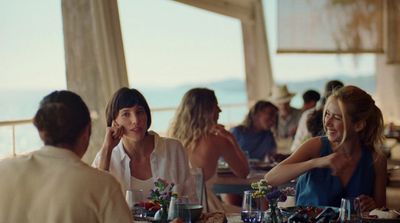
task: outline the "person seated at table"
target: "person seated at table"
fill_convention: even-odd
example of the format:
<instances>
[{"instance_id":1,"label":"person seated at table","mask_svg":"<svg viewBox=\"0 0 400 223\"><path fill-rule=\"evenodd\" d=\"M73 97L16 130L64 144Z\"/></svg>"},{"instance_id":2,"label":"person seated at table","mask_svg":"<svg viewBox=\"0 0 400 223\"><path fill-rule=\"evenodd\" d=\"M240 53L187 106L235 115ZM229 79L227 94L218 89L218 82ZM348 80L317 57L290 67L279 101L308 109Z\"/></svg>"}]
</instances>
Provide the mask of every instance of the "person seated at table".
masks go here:
<instances>
[{"instance_id":1,"label":"person seated at table","mask_svg":"<svg viewBox=\"0 0 400 223\"><path fill-rule=\"evenodd\" d=\"M383 138L383 120L381 112L370 95L358 87L352 86L346 86L336 91L328 98L324 108L323 120L326 136L312 138L306 142L288 158L279 164L266 174L265 179L272 185L279 185L298 177L296 189L296 205L329 206L339 207L341 198L354 199L358 197L362 211L368 211L378 207L386 206L386 180L387 176L386 165L387 161L380 148Z\"/></svg>"},{"instance_id":2,"label":"person seated at table","mask_svg":"<svg viewBox=\"0 0 400 223\"><path fill-rule=\"evenodd\" d=\"M270 160L276 153L276 142L273 134L270 128L277 127L277 120L278 108L270 102L262 100L260 100L251 107L242 124L231 129L232 134L234 135L241 149L246 152L251 159L266 160Z\"/></svg>"},{"instance_id":3,"label":"person seated at table","mask_svg":"<svg viewBox=\"0 0 400 223\"><path fill-rule=\"evenodd\" d=\"M308 89L310 90L305 91L302 96L303 100L303 106L302 110L303 112L316 107L317 103L320 99L320 93L312 89Z\"/></svg>"},{"instance_id":4,"label":"person seated at table","mask_svg":"<svg viewBox=\"0 0 400 223\"><path fill-rule=\"evenodd\" d=\"M223 158L235 175L245 179L249 172L249 167L246 157L242 151L233 135L217 122L221 111L218 105L217 98L212 90L205 88L194 88L185 93L172 121L168 132L170 136L179 139L183 144L186 149L189 159L190 165L194 168L202 168L204 179L206 182L208 206L211 211L223 211L230 212L231 208L227 205L223 205L212 192L213 179L216 177L218 160ZM235 209L237 212L239 209Z\"/></svg>"},{"instance_id":5,"label":"person seated at table","mask_svg":"<svg viewBox=\"0 0 400 223\"><path fill-rule=\"evenodd\" d=\"M108 223L117 222L132 223L131 214L119 187L119 183L111 175L90 167L81 160L89 144L91 129L91 121L88 108L79 95L72 92L63 90L53 92L43 98L33 120L33 124L38 130L40 138L44 142L44 146L38 150L12 158L7 158L0 161L0 211L0 222L31 222L50 223L59 222L63 223L82 222L101 222Z\"/></svg>"},{"instance_id":6,"label":"person seated at table","mask_svg":"<svg viewBox=\"0 0 400 223\"><path fill-rule=\"evenodd\" d=\"M322 117L323 109L326 99L329 97L333 90L338 89L344 85L341 81L337 80L331 80L326 83L324 91L324 95L321 99L321 103L320 106L304 111L301 116L299 121L295 136L290 149L291 152L295 151L298 147L308 139L314 136L319 136L324 134L322 123Z\"/></svg>"},{"instance_id":7,"label":"person seated at table","mask_svg":"<svg viewBox=\"0 0 400 223\"><path fill-rule=\"evenodd\" d=\"M318 136L322 136L324 135L323 124L323 109L317 109L319 110L315 110L310 114L309 115L306 121L306 126L307 130L311 136L309 138Z\"/></svg>"},{"instance_id":8,"label":"person seated at table","mask_svg":"<svg viewBox=\"0 0 400 223\"><path fill-rule=\"evenodd\" d=\"M99 168L111 172L121 184L123 191L128 189L143 190L147 196L154 187L154 182L159 178L175 184L174 190L181 196L188 196L192 201L196 201L196 195L193 189L194 185L194 180L190 173L188 162L184 149L181 143L177 140L169 138L161 137L156 133L149 130L151 123L151 113L147 102L143 95L137 90L124 87L114 93L106 108L106 117L107 123L106 134L102 148L98 153L92 165Z\"/></svg>"},{"instance_id":9,"label":"person seated at table","mask_svg":"<svg viewBox=\"0 0 400 223\"><path fill-rule=\"evenodd\" d=\"M276 85L273 86L271 95L269 100L277 106L279 110L278 124L277 133L278 139L288 139L291 141L295 134L299 119L302 113L300 109L295 108L290 105L291 100L295 95L295 93L289 92L287 85Z\"/></svg>"}]
</instances>

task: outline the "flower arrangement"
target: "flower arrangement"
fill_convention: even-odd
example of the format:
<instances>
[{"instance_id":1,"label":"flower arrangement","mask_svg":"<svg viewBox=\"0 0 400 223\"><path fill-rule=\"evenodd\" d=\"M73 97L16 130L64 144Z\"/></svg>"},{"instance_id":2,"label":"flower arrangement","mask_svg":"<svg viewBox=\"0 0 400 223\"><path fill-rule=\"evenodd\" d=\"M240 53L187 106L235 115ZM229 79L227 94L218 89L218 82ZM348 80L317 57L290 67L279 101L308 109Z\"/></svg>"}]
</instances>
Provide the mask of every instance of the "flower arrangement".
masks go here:
<instances>
[{"instance_id":1,"label":"flower arrangement","mask_svg":"<svg viewBox=\"0 0 400 223\"><path fill-rule=\"evenodd\" d=\"M289 196L290 194L293 189L289 188L281 189L279 189L268 184L266 180L262 179L261 181L255 182L251 184L252 189L254 190L253 195L254 198L260 198L265 197L270 203L273 202L278 202L278 201L282 202L286 200L288 194Z\"/></svg>"},{"instance_id":2,"label":"flower arrangement","mask_svg":"<svg viewBox=\"0 0 400 223\"><path fill-rule=\"evenodd\" d=\"M157 204L162 207L155 213L154 218L157 221L162 223L167 222L168 222L168 206L170 202L172 197L177 197L177 194L173 192L174 183L168 183L166 180L159 178L154 182L154 189L151 190L149 198L152 202Z\"/></svg>"},{"instance_id":3,"label":"flower arrangement","mask_svg":"<svg viewBox=\"0 0 400 223\"><path fill-rule=\"evenodd\" d=\"M171 197L177 197L177 194L172 192L174 185L174 183L169 183L165 180L158 178L154 183L155 188L151 190L149 199L153 201L155 203L157 203L161 205L161 207L166 207L168 206L171 199Z\"/></svg>"},{"instance_id":4,"label":"flower arrangement","mask_svg":"<svg viewBox=\"0 0 400 223\"><path fill-rule=\"evenodd\" d=\"M264 221L268 223L277 223L282 222L282 216L279 209L278 210L277 205L278 201L282 202L286 201L288 195L294 195L294 189L289 187L284 189L279 189L278 187L274 187L268 184L268 182L264 179L261 180L253 183L252 182L251 186L253 190L252 194L253 198L264 198L268 200L269 206L269 211L265 212L267 213L264 217Z\"/></svg>"}]
</instances>

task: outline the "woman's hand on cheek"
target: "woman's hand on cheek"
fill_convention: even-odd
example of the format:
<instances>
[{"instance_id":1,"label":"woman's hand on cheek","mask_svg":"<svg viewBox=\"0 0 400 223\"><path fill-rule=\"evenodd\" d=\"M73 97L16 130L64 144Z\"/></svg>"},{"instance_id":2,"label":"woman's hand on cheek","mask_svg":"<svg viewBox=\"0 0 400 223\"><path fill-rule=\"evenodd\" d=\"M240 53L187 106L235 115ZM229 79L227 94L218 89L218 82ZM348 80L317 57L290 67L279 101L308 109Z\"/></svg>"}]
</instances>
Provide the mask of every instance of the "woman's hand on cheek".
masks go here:
<instances>
[{"instance_id":1,"label":"woman's hand on cheek","mask_svg":"<svg viewBox=\"0 0 400 223\"><path fill-rule=\"evenodd\" d=\"M106 130L105 141L104 139L103 147L107 148L111 150L119 143L121 138L122 138L124 132L124 128L116 123L117 122L113 121L111 127L107 127Z\"/></svg>"},{"instance_id":2,"label":"woman's hand on cheek","mask_svg":"<svg viewBox=\"0 0 400 223\"><path fill-rule=\"evenodd\" d=\"M113 121L112 124L111 128L112 134L112 138L114 139L118 139L118 140L122 138L122 137L125 132L125 128L121 125L120 125L115 121Z\"/></svg>"},{"instance_id":3,"label":"woman's hand on cheek","mask_svg":"<svg viewBox=\"0 0 400 223\"><path fill-rule=\"evenodd\" d=\"M218 124L217 124L211 129L211 133L215 135L222 135L223 131L224 131L224 127L222 125Z\"/></svg>"},{"instance_id":4,"label":"woman's hand on cheek","mask_svg":"<svg viewBox=\"0 0 400 223\"><path fill-rule=\"evenodd\" d=\"M229 139L230 137L231 139L232 134L228 131L227 131L223 125L219 124L218 124L216 125L215 125L212 131L214 135L218 135Z\"/></svg>"}]
</instances>

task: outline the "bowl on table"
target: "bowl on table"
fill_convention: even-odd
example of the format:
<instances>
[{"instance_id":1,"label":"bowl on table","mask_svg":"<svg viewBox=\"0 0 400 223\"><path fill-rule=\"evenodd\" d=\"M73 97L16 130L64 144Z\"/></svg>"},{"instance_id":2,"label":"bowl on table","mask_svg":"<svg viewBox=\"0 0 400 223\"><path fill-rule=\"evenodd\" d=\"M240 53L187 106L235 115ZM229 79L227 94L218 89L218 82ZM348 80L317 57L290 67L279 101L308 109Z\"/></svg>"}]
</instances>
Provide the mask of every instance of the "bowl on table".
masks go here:
<instances>
[{"instance_id":1,"label":"bowl on table","mask_svg":"<svg viewBox=\"0 0 400 223\"><path fill-rule=\"evenodd\" d=\"M186 204L185 207L187 209L190 211L191 221L194 222L199 219L202 213L203 207L202 205L198 204Z\"/></svg>"}]
</instances>

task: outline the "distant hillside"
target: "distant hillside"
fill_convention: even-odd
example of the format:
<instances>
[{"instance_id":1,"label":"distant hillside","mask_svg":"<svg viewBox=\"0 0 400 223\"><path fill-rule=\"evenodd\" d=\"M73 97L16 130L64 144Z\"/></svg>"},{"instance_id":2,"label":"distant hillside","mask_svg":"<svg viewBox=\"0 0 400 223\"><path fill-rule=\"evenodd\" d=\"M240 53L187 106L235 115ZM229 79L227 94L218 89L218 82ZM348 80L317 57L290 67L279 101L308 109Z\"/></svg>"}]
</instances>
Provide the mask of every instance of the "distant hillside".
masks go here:
<instances>
[{"instance_id":1,"label":"distant hillside","mask_svg":"<svg viewBox=\"0 0 400 223\"><path fill-rule=\"evenodd\" d=\"M226 79L220 81L210 82L198 84L187 84L178 86L179 89L188 89L196 87L205 87L216 90L223 91L245 91L245 84L244 80L236 79Z\"/></svg>"},{"instance_id":2,"label":"distant hillside","mask_svg":"<svg viewBox=\"0 0 400 223\"><path fill-rule=\"evenodd\" d=\"M167 99L162 101L165 103L170 103L177 105L184 93L189 89L195 87L206 87L215 90L219 102L223 104L236 103L244 103L247 101L246 88L244 80L236 79L228 79L220 81L198 84L193 84L181 85L175 88L163 89L159 89L157 95L163 94ZM296 95L291 102L292 106L299 108L302 106L302 93L309 89L313 89L323 93L325 83L330 80L335 79L342 81L345 85L355 85L365 90L371 94L374 94L376 89L375 78L373 75L366 76L350 77L343 75L337 75L333 77L317 79L317 80L308 81L286 82L290 91L296 93ZM174 92L174 96L167 96L169 92ZM155 101L154 105L162 105L156 102ZM152 90L148 92L150 93L155 91ZM284 84L283 82L278 84Z\"/></svg>"},{"instance_id":3,"label":"distant hillside","mask_svg":"<svg viewBox=\"0 0 400 223\"><path fill-rule=\"evenodd\" d=\"M367 76L351 77L343 75L337 75L337 76L309 81L305 81L287 82L289 90L297 93L302 94L305 90L310 89L314 89L322 92L326 82L333 79L336 79L341 81L347 85L355 85L360 87L368 92L372 94L375 93L376 88L375 81L375 77L372 75ZM193 87L207 87L215 90L222 91L245 91L246 86L245 85L244 80L234 79L227 79L225 80L196 85L192 84L184 85L179 86L178 88L183 89L189 89ZM284 84L283 82L278 84Z\"/></svg>"},{"instance_id":4,"label":"distant hillside","mask_svg":"<svg viewBox=\"0 0 400 223\"><path fill-rule=\"evenodd\" d=\"M311 88L317 90L321 92L324 90L325 83L329 81L330 80L336 79L341 81L346 85L354 85L359 87L371 94L374 94L376 90L375 76L371 75L370 76L350 77L343 75L339 75L331 78L325 78L311 81L297 82L291 82L287 83L288 86L291 91L302 94L306 89L310 89Z\"/></svg>"}]
</instances>

